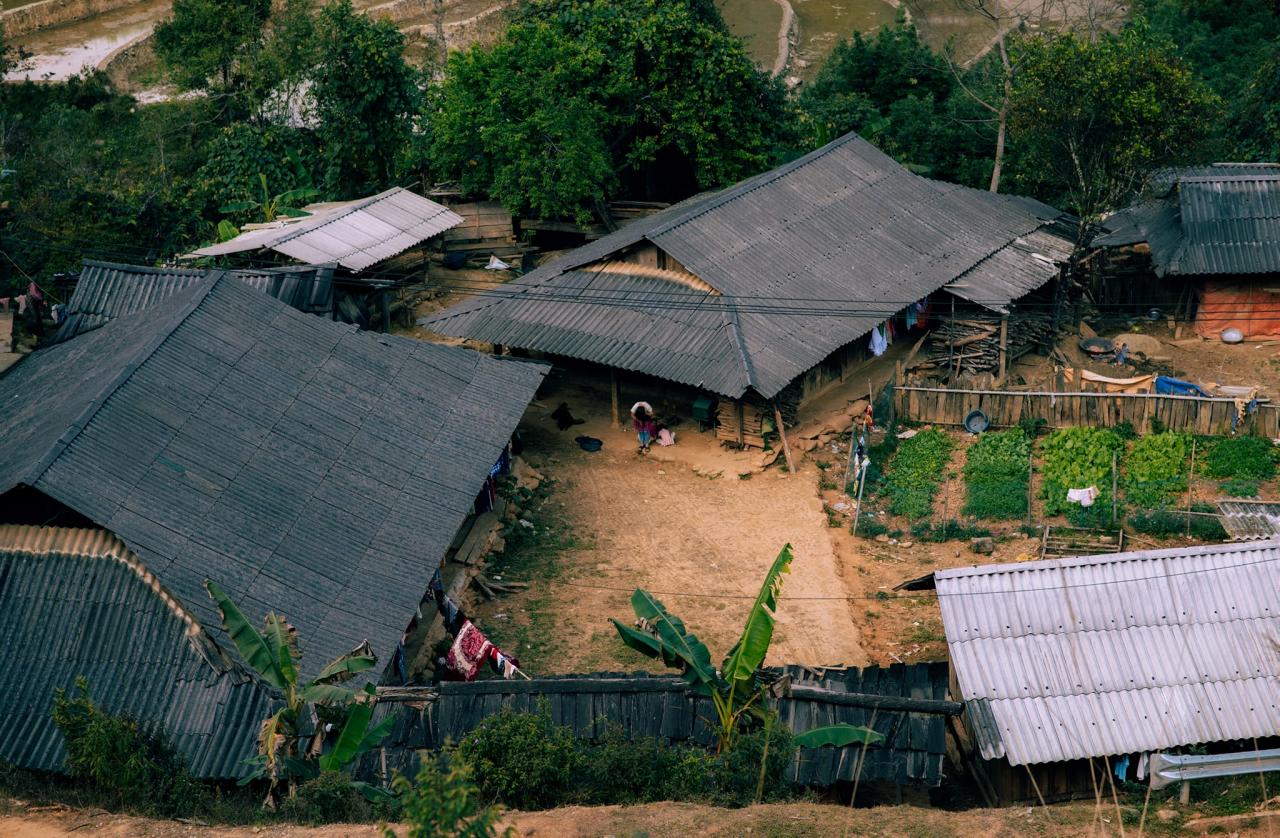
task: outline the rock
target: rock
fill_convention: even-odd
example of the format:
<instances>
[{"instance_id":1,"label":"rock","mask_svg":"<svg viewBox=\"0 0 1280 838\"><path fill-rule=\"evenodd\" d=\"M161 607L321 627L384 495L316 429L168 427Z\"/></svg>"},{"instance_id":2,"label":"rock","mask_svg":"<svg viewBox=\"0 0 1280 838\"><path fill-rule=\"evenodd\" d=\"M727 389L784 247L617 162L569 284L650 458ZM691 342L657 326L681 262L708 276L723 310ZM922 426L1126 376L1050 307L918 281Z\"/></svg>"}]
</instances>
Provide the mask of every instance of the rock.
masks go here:
<instances>
[{"instance_id":1,"label":"rock","mask_svg":"<svg viewBox=\"0 0 1280 838\"><path fill-rule=\"evenodd\" d=\"M909 548L913 546L913 542L909 541L902 541L899 546L905 548Z\"/></svg>"},{"instance_id":2,"label":"rock","mask_svg":"<svg viewBox=\"0 0 1280 838\"><path fill-rule=\"evenodd\" d=\"M805 452L811 452L816 450L819 444L817 438L803 438L795 441L794 446L799 450Z\"/></svg>"},{"instance_id":3,"label":"rock","mask_svg":"<svg viewBox=\"0 0 1280 838\"><path fill-rule=\"evenodd\" d=\"M989 537L977 537L970 540L970 548L972 552L985 555L989 555L993 553L995 547L993 538Z\"/></svg>"},{"instance_id":4,"label":"rock","mask_svg":"<svg viewBox=\"0 0 1280 838\"><path fill-rule=\"evenodd\" d=\"M845 414L853 418L860 417L865 413L868 403L865 399L861 399L853 402L848 405L845 410Z\"/></svg>"},{"instance_id":5,"label":"rock","mask_svg":"<svg viewBox=\"0 0 1280 838\"><path fill-rule=\"evenodd\" d=\"M1164 808L1157 810L1156 815L1159 820L1166 823L1173 821L1178 817L1177 812L1171 809Z\"/></svg>"},{"instance_id":6,"label":"rock","mask_svg":"<svg viewBox=\"0 0 1280 838\"><path fill-rule=\"evenodd\" d=\"M874 541L881 543L889 543L889 538L886 534L881 534L875 536Z\"/></svg>"}]
</instances>

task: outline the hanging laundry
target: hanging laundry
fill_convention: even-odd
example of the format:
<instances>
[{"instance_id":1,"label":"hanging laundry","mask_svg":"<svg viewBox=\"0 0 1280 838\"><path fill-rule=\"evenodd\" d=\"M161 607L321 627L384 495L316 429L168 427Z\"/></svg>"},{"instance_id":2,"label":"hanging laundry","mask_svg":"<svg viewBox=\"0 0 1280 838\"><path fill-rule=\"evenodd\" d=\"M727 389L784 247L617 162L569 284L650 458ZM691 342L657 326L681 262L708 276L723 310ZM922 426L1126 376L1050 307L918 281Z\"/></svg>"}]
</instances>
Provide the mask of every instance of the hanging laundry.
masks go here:
<instances>
[{"instance_id":1,"label":"hanging laundry","mask_svg":"<svg viewBox=\"0 0 1280 838\"><path fill-rule=\"evenodd\" d=\"M501 651L498 647L494 646L491 651L490 656L490 661L495 672L499 674L505 679L509 680L513 678L518 670L518 661L514 658Z\"/></svg>"},{"instance_id":2,"label":"hanging laundry","mask_svg":"<svg viewBox=\"0 0 1280 838\"><path fill-rule=\"evenodd\" d=\"M907 329L909 330L915 327L917 323L916 309L914 304L907 307L904 312L904 321Z\"/></svg>"},{"instance_id":3,"label":"hanging laundry","mask_svg":"<svg viewBox=\"0 0 1280 838\"><path fill-rule=\"evenodd\" d=\"M489 658L493 645L481 631L469 620L465 620L455 638L454 642L445 658L445 664L452 671L462 676L465 681L473 681L478 673L480 664Z\"/></svg>"},{"instance_id":4,"label":"hanging laundry","mask_svg":"<svg viewBox=\"0 0 1280 838\"><path fill-rule=\"evenodd\" d=\"M1081 489L1069 489L1067 492L1067 500L1078 503L1083 507L1088 507L1092 506L1095 500L1099 495L1099 490L1093 486Z\"/></svg>"},{"instance_id":5,"label":"hanging laundry","mask_svg":"<svg viewBox=\"0 0 1280 838\"><path fill-rule=\"evenodd\" d=\"M43 301L43 295L35 281L33 280L29 282L27 293L27 295L32 301Z\"/></svg>"},{"instance_id":6,"label":"hanging laundry","mask_svg":"<svg viewBox=\"0 0 1280 838\"><path fill-rule=\"evenodd\" d=\"M885 351L887 347L887 341L881 327L877 326L871 330L869 348L873 355L877 357L881 356Z\"/></svg>"},{"instance_id":7,"label":"hanging laundry","mask_svg":"<svg viewBox=\"0 0 1280 838\"><path fill-rule=\"evenodd\" d=\"M18 306L18 314L24 314L26 310L28 302L28 298L27 295L21 295L16 298Z\"/></svg>"},{"instance_id":8,"label":"hanging laundry","mask_svg":"<svg viewBox=\"0 0 1280 838\"><path fill-rule=\"evenodd\" d=\"M1130 757L1126 755L1116 761L1114 765L1114 772L1118 780L1125 781L1130 761Z\"/></svg>"}]
</instances>

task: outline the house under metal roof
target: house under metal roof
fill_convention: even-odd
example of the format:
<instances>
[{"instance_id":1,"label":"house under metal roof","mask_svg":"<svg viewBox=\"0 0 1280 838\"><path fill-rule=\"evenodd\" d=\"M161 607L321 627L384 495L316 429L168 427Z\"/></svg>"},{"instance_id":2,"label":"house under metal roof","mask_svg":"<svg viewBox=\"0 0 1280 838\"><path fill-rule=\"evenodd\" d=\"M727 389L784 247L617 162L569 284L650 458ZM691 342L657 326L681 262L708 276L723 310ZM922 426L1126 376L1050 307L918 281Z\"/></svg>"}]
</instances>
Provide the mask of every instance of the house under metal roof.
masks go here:
<instances>
[{"instance_id":1,"label":"house under metal roof","mask_svg":"<svg viewBox=\"0 0 1280 838\"><path fill-rule=\"evenodd\" d=\"M269 691L224 655L199 624L119 540L106 531L22 526L0 526L0 703L0 761L30 769L51 771L63 769L64 741L51 716L55 688L73 693L78 678L85 677L92 700L107 712L128 715L144 723L158 723L196 777L215 779L239 778L247 772L243 761L255 753L258 728L273 709Z\"/></svg>"},{"instance_id":2,"label":"house under metal roof","mask_svg":"<svg viewBox=\"0 0 1280 838\"><path fill-rule=\"evenodd\" d=\"M165 267L161 268L85 260L67 309L67 315L53 340L61 341L98 327L115 318L146 309L177 292L204 280L223 275L231 276L301 311L316 314L329 314L333 306L333 265L311 266L290 266L249 270L198 269Z\"/></svg>"},{"instance_id":3,"label":"house under metal roof","mask_svg":"<svg viewBox=\"0 0 1280 838\"><path fill-rule=\"evenodd\" d=\"M596 362L698 387L737 399L750 389L769 398L835 350L864 335L887 317L943 288L995 311L1055 277L1073 242L1059 211L1033 200L981 191L918 177L853 133L793 162L717 193L695 197L620 229L499 288L483 293L422 321L424 326L446 334Z\"/></svg>"},{"instance_id":4,"label":"house under metal roof","mask_svg":"<svg viewBox=\"0 0 1280 838\"><path fill-rule=\"evenodd\" d=\"M360 271L394 256L430 238L462 223L464 219L446 207L399 186L370 197L351 201L314 204L304 208L310 215L303 217L287 217L263 224L246 225L245 231L231 240L202 248L187 254L187 258L225 255L263 249L275 250L310 265L337 263L352 271Z\"/></svg>"},{"instance_id":5,"label":"house under metal roof","mask_svg":"<svg viewBox=\"0 0 1280 838\"><path fill-rule=\"evenodd\" d=\"M1092 244L1098 248L1148 243L1156 275L1230 275L1280 272L1280 164L1268 163L1251 164L1229 163L1178 170L1163 181L1156 197L1116 213L1102 223L1108 232L1095 238Z\"/></svg>"},{"instance_id":6,"label":"house under metal roof","mask_svg":"<svg viewBox=\"0 0 1280 838\"><path fill-rule=\"evenodd\" d=\"M1005 758L1015 766L1151 751L1188 745L1277 735L1280 731L1280 542L1198 546L937 571L935 579L951 660L968 721L984 759Z\"/></svg>"},{"instance_id":7,"label":"house under metal roof","mask_svg":"<svg viewBox=\"0 0 1280 838\"><path fill-rule=\"evenodd\" d=\"M298 627L308 675L367 638L382 663L387 665L439 563L547 370L543 366L400 337L375 334L302 313L227 276L203 280L149 309L27 356L0 377L0 493L33 489L115 534L211 631L221 623L202 582L213 578L255 621L273 609ZM16 508L0 494L0 514Z\"/></svg>"}]
</instances>

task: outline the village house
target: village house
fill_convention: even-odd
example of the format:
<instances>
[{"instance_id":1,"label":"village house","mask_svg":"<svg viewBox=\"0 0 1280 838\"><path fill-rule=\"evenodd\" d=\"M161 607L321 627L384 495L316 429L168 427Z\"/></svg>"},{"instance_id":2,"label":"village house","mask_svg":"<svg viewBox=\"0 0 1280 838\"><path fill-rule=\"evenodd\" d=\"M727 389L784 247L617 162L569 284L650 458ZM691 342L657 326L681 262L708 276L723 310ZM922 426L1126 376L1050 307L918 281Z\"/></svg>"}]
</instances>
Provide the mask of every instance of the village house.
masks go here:
<instances>
[{"instance_id":1,"label":"village house","mask_svg":"<svg viewBox=\"0 0 1280 838\"><path fill-rule=\"evenodd\" d=\"M926 324L951 318L958 308L991 318L992 358L998 333L1001 364L1015 351L999 321L1015 301L1055 280L1072 248L1072 227L1058 210L1033 200L981 191L918 177L853 133L788 164L712 194L698 196L631 223L490 292L477 295L421 322L437 332L542 355L561 364L586 362L611 376L616 415L620 375L674 392L686 415L709 420L712 400L718 400L718 434L727 442L760 446L779 416L790 425L799 406L843 380L849 370L895 338L917 340Z\"/></svg>"},{"instance_id":2,"label":"village house","mask_svg":"<svg viewBox=\"0 0 1280 838\"><path fill-rule=\"evenodd\" d=\"M1152 753L1201 745L1213 752L1250 751L1264 747L1280 733L1280 573L1280 546L1275 542L1206 545L944 570L933 574L953 670L952 696L964 703L964 729L968 732L965 765L993 803L1095 793L1113 778L1146 781Z\"/></svg>"},{"instance_id":3,"label":"village house","mask_svg":"<svg viewBox=\"0 0 1280 838\"><path fill-rule=\"evenodd\" d=\"M1093 239L1092 246L1100 250L1095 267L1095 301L1111 308L1127 306L1142 313L1153 308L1159 313L1194 322L1197 335L1218 340L1226 329L1240 329L1243 339L1260 339L1280 335L1280 210L1280 163L1222 163L1178 170L1163 177L1151 198L1104 219L1104 232Z\"/></svg>"},{"instance_id":4,"label":"village house","mask_svg":"<svg viewBox=\"0 0 1280 838\"><path fill-rule=\"evenodd\" d=\"M403 644L433 575L490 491L491 474L507 460L509 440L547 369L542 365L368 332L295 310L232 276L216 272L133 313L23 358L0 381L0 564L0 686L0 760L37 769L60 765L61 741L49 717L54 688L70 688L81 673L104 709L165 725L199 776L241 776L264 702L224 631L204 581L216 581L256 624L272 610L297 627L304 678L367 640L379 663L364 677L396 683L405 668Z\"/></svg>"}]
</instances>

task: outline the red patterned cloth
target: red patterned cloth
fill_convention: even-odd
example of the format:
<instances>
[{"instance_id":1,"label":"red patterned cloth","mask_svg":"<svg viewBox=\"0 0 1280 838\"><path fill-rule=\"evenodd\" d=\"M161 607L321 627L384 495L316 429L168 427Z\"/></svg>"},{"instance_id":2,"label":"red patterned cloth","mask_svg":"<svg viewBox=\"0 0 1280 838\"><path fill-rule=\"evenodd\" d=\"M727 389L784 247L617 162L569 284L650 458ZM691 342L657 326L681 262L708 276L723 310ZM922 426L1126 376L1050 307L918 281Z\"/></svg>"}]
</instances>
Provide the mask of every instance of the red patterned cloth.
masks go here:
<instances>
[{"instance_id":1,"label":"red patterned cloth","mask_svg":"<svg viewBox=\"0 0 1280 838\"><path fill-rule=\"evenodd\" d=\"M478 673L480 665L489 658L493 645L487 638L470 620L466 620L460 629L445 659L447 667L462 676L465 681L473 681Z\"/></svg>"}]
</instances>

